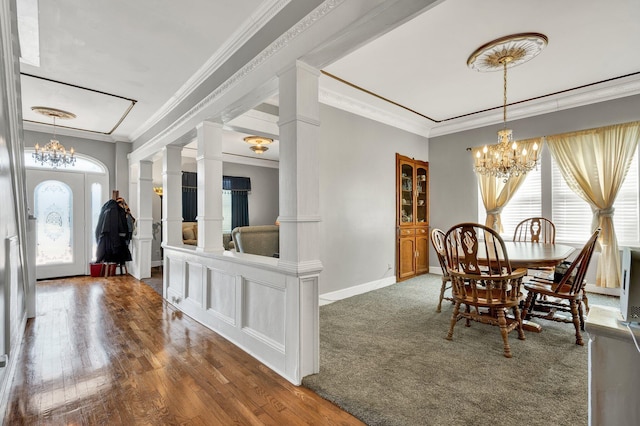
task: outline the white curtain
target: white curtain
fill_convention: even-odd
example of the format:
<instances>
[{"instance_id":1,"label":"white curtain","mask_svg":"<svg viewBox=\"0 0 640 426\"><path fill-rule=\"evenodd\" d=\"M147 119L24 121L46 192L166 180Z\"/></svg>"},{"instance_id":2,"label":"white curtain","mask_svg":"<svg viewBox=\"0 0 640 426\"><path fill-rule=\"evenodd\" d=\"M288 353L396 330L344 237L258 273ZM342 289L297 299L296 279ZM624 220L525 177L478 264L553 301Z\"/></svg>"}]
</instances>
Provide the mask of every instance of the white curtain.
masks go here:
<instances>
[{"instance_id":1,"label":"white curtain","mask_svg":"<svg viewBox=\"0 0 640 426\"><path fill-rule=\"evenodd\" d=\"M593 212L592 233L597 227L601 228L600 244L602 252L598 264L596 286L615 288L620 286L620 261L617 240L613 224L614 202L626 175L640 138L640 122L628 123L546 137L547 144L568 186L591 206Z\"/></svg>"}]
</instances>

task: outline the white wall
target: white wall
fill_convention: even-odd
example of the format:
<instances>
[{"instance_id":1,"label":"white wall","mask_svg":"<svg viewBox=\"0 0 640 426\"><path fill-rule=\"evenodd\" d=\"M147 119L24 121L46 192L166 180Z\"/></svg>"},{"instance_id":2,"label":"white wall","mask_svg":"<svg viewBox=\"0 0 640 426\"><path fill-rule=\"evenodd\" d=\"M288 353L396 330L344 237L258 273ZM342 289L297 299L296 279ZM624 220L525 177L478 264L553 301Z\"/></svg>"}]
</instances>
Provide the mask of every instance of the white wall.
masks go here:
<instances>
[{"instance_id":1,"label":"white wall","mask_svg":"<svg viewBox=\"0 0 640 426\"><path fill-rule=\"evenodd\" d=\"M26 278L23 274L24 270L28 270L26 231L27 215L26 208L23 204L26 193L22 158L24 147L21 137L22 129L22 120L19 95L20 91L17 24L14 1L0 2L0 199L2 203L0 210L0 356L7 355L0 369L0 413L4 416L13 372L16 367L26 321L25 296Z\"/></svg>"},{"instance_id":2,"label":"white wall","mask_svg":"<svg viewBox=\"0 0 640 426\"><path fill-rule=\"evenodd\" d=\"M320 258L324 267L320 277L319 291L322 294L395 276L396 254L396 218L395 157L396 153L422 160L428 160L428 139L331 107L321 105L320 196L322 222L320 226Z\"/></svg>"}]
</instances>

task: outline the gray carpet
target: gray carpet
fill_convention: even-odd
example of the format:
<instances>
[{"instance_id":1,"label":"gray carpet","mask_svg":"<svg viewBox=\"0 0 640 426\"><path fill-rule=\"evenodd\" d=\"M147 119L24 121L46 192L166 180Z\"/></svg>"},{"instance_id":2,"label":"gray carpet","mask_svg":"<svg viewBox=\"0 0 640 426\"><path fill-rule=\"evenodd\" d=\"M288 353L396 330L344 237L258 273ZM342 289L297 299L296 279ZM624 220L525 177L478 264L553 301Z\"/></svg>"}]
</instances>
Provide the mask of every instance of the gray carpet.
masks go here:
<instances>
[{"instance_id":1,"label":"gray carpet","mask_svg":"<svg viewBox=\"0 0 640 426\"><path fill-rule=\"evenodd\" d=\"M542 333L526 333L526 341L519 341L515 331L508 335L514 358L504 358L502 340L497 327L473 322L468 329L461 320L455 327L453 341L445 340L453 308L449 302L443 302L442 313L435 313L440 283L440 276L425 275L395 285L320 307L320 373L305 377L302 384L351 413L369 425L562 425L587 425L587 348L575 345L573 325L541 320ZM619 299L590 294L590 304L617 305Z\"/></svg>"}]
</instances>

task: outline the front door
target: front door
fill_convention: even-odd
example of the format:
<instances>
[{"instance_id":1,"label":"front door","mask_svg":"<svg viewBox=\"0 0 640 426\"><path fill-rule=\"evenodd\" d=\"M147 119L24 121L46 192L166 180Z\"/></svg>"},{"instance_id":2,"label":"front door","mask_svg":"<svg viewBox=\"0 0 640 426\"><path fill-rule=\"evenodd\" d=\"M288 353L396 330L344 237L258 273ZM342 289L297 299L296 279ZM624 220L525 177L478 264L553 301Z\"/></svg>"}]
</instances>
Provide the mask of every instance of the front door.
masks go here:
<instances>
[{"instance_id":1,"label":"front door","mask_svg":"<svg viewBox=\"0 0 640 426\"><path fill-rule=\"evenodd\" d=\"M36 219L36 279L42 279L66 276L85 275L88 265L88 251L86 233L91 231L86 215L84 174L71 172L46 170L28 170L26 174L27 180L27 187L31 210Z\"/></svg>"}]
</instances>

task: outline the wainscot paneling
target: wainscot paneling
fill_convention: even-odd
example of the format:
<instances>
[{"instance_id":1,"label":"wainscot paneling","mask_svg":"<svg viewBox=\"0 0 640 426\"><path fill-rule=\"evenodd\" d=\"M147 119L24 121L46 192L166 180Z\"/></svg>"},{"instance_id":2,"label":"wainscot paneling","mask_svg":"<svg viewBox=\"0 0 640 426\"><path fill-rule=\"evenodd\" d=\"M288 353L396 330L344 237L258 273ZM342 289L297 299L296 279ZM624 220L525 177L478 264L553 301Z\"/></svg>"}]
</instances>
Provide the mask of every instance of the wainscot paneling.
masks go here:
<instances>
[{"instance_id":1,"label":"wainscot paneling","mask_svg":"<svg viewBox=\"0 0 640 426\"><path fill-rule=\"evenodd\" d=\"M319 336L318 277L320 269L309 268L305 269L282 266L276 258L243 254L228 251L223 254L217 254L200 252L191 247L176 247L164 246L164 263L165 299L176 308L220 334L256 358L294 384L299 385L303 376L319 372Z\"/></svg>"},{"instance_id":2,"label":"wainscot paneling","mask_svg":"<svg viewBox=\"0 0 640 426\"><path fill-rule=\"evenodd\" d=\"M237 325L236 318L236 306L238 284L235 276L216 269L209 268L208 270L206 286L207 302L205 309L211 314L233 326Z\"/></svg>"}]
</instances>

